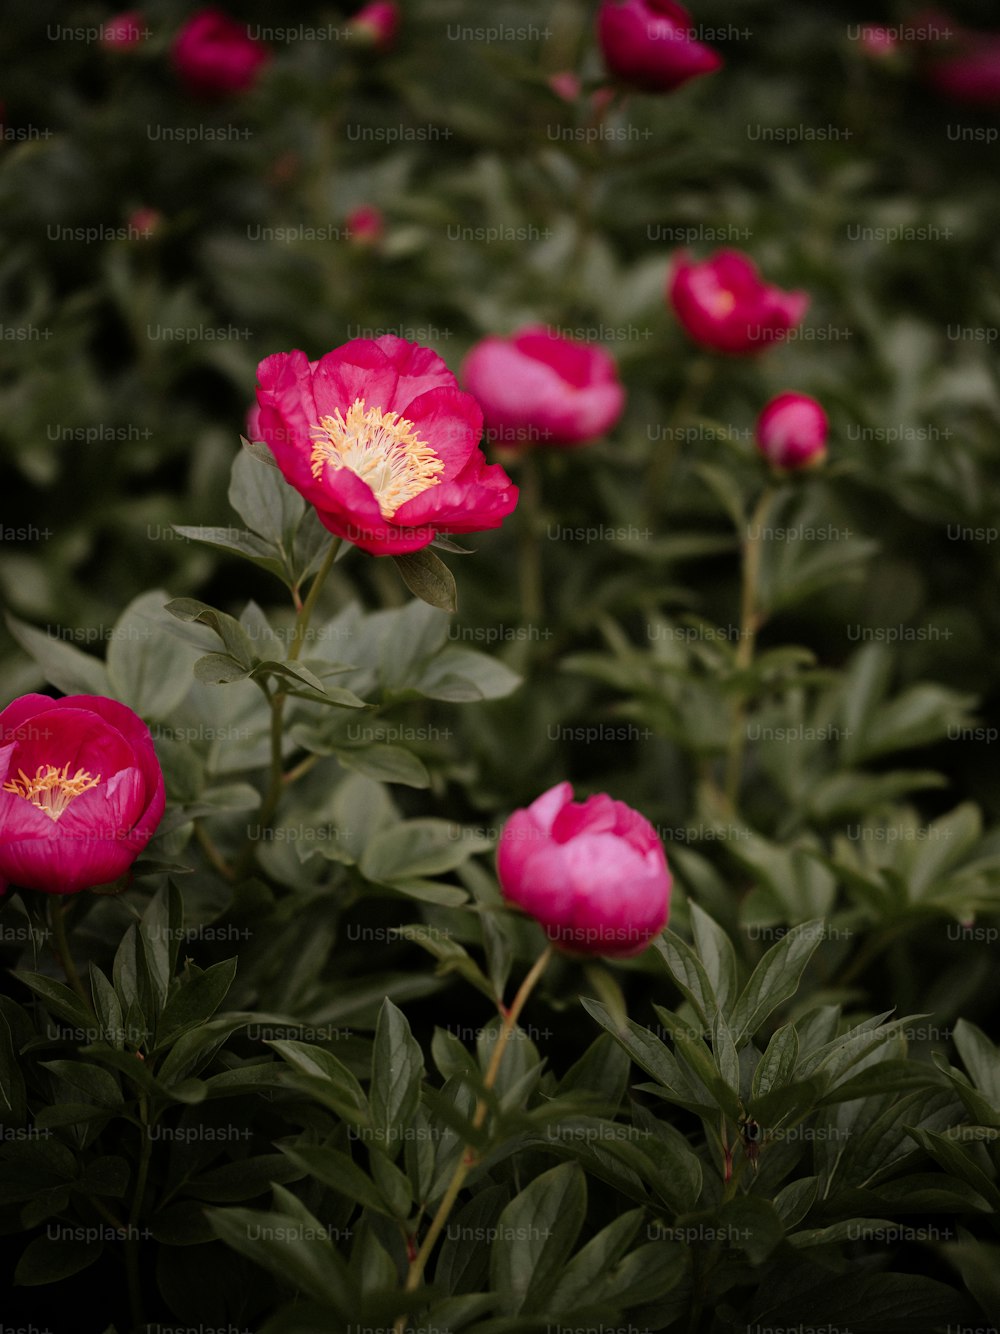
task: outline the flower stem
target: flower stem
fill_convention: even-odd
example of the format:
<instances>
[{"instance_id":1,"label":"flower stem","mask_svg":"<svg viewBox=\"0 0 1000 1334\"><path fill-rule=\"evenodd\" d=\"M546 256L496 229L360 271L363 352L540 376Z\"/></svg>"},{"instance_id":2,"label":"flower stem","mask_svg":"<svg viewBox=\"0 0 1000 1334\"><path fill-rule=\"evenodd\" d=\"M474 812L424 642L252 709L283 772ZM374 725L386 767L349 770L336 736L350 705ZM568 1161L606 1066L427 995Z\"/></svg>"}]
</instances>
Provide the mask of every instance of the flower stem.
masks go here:
<instances>
[{"instance_id":1,"label":"flower stem","mask_svg":"<svg viewBox=\"0 0 1000 1334\"><path fill-rule=\"evenodd\" d=\"M764 619L758 608L760 566L762 553L761 532L775 493L773 487L768 484L762 492L744 536L740 610L740 637L734 663L737 673L747 673L753 662L757 634ZM725 777L725 794L730 808L735 808L740 786L745 740L747 692L740 686L730 734Z\"/></svg>"},{"instance_id":2,"label":"flower stem","mask_svg":"<svg viewBox=\"0 0 1000 1334\"><path fill-rule=\"evenodd\" d=\"M537 459L529 446L525 450L520 463L520 555L519 570L522 619L528 626L540 623L544 615L544 610L540 537L540 526L542 502L540 473Z\"/></svg>"},{"instance_id":3,"label":"flower stem","mask_svg":"<svg viewBox=\"0 0 1000 1334\"><path fill-rule=\"evenodd\" d=\"M467 1176L476 1163L476 1155L471 1146L466 1145L419 1250L410 1264L404 1288L407 1293L419 1287L427 1262L452 1210ZM502 1024L485 1073L483 1083L484 1090L491 1090L494 1086L507 1045L516 1026L520 1014L531 993L554 954L554 947L549 944L525 977L510 1007L501 1011ZM472 1123L474 1129L479 1130L486 1120L488 1104L485 1098L479 1097ZM394 1334L402 1334L406 1326L406 1316L402 1315L396 1321Z\"/></svg>"},{"instance_id":4,"label":"flower stem","mask_svg":"<svg viewBox=\"0 0 1000 1334\"><path fill-rule=\"evenodd\" d=\"M653 527L660 511L661 500L668 488L680 452L678 438L679 430L697 409L714 373L715 365L709 358L702 356L691 362L668 427L669 436L652 455L646 477L646 526Z\"/></svg>"},{"instance_id":5,"label":"flower stem","mask_svg":"<svg viewBox=\"0 0 1000 1334\"><path fill-rule=\"evenodd\" d=\"M55 956L63 969L70 986L91 1013L94 1014L93 1002L81 979L73 960L68 940L65 917L66 911L66 904L61 896L52 896L49 903L49 920L53 936Z\"/></svg>"},{"instance_id":6,"label":"flower stem","mask_svg":"<svg viewBox=\"0 0 1000 1334\"><path fill-rule=\"evenodd\" d=\"M140 1095L139 1106L142 1134L139 1161L128 1225L128 1231L125 1242L125 1253L130 1309L133 1326L137 1329L142 1328L142 1287L139 1260L137 1229L145 1193L151 1156L151 1142L148 1131L148 1103L145 1095Z\"/></svg>"},{"instance_id":7,"label":"flower stem","mask_svg":"<svg viewBox=\"0 0 1000 1334\"><path fill-rule=\"evenodd\" d=\"M283 756L283 720L286 691L278 687L269 696L271 711L270 736L270 782L261 805L257 825L258 831L269 827L279 805L284 785ZM296 617L287 662L296 662L300 656L311 617L325 582L335 561L341 542L337 537L331 543L323 562L314 579ZM238 878L249 870L253 857L255 839L250 838L234 868L234 878Z\"/></svg>"}]
</instances>

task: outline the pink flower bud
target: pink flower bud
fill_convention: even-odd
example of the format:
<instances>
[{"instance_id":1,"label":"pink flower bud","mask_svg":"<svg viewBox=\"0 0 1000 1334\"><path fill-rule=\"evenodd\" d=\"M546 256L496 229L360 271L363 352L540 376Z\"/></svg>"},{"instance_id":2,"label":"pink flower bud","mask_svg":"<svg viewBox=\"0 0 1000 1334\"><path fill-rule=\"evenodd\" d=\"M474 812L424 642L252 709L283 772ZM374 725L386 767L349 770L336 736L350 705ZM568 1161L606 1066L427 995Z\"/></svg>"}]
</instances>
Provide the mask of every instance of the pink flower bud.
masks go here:
<instances>
[{"instance_id":1,"label":"pink flower bud","mask_svg":"<svg viewBox=\"0 0 1000 1334\"><path fill-rule=\"evenodd\" d=\"M0 880L48 893L68 894L110 883L123 875L152 837L165 809L164 780L148 728L129 707L101 696L69 696L57 699L30 693L12 702L0 715Z\"/></svg>"},{"instance_id":2,"label":"pink flower bud","mask_svg":"<svg viewBox=\"0 0 1000 1334\"><path fill-rule=\"evenodd\" d=\"M101 38L101 45L109 51L120 52L130 50L141 44L149 35L143 15L140 11L132 10L107 21L102 27Z\"/></svg>"},{"instance_id":3,"label":"pink flower bud","mask_svg":"<svg viewBox=\"0 0 1000 1334\"><path fill-rule=\"evenodd\" d=\"M756 429L756 442L760 452L774 468L791 471L817 466L826 458L826 443L829 423L826 413L818 401L808 396L793 392L785 392L772 399L760 414Z\"/></svg>"},{"instance_id":4,"label":"pink flower bud","mask_svg":"<svg viewBox=\"0 0 1000 1334\"><path fill-rule=\"evenodd\" d=\"M787 292L763 282L750 258L739 250L723 249L702 263L693 262L682 252L675 261L668 286L668 297L678 319L690 337L705 348L731 355L758 354L785 337L791 329L800 323L809 304L809 295L801 291Z\"/></svg>"},{"instance_id":5,"label":"pink flower bud","mask_svg":"<svg viewBox=\"0 0 1000 1334\"><path fill-rule=\"evenodd\" d=\"M648 92L670 92L690 79L716 71L724 63L717 53L696 39L695 31L688 11L675 0L603 0L597 17L597 35L607 69L619 79Z\"/></svg>"},{"instance_id":6,"label":"pink flower bud","mask_svg":"<svg viewBox=\"0 0 1000 1334\"><path fill-rule=\"evenodd\" d=\"M382 239L384 231L384 218L380 209L371 205L361 205L350 212L345 219L350 241L357 245L372 246Z\"/></svg>"},{"instance_id":7,"label":"pink flower bud","mask_svg":"<svg viewBox=\"0 0 1000 1334\"><path fill-rule=\"evenodd\" d=\"M567 952L622 957L639 954L667 924L672 880L662 845L650 822L631 808L603 793L574 803L572 786L564 781L546 792L525 809L515 810L502 831L497 854L498 875L505 899L537 919L552 942Z\"/></svg>"},{"instance_id":8,"label":"pink flower bud","mask_svg":"<svg viewBox=\"0 0 1000 1334\"><path fill-rule=\"evenodd\" d=\"M372 45L374 49L380 52L387 51L395 42L400 22L400 6L392 0L376 0L366 5L349 21L348 29L358 38Z\"/></svg>"},{"instance_id":9,"label":"pink flower bud","mask_svg":"<svg viewBox=\"0 0 1000 1334\"><path fill-rule=\"evenodd\" d=\"M519 447L526 444L559 447L579 445L606 433L620 417L626 399L613 358L602 348L560 335L541 326L531 326L508 338L489 336L473 347L462 366L463 381L482 407L487 427L487 439L502 446Z\"/></svg>"},{"instance_id":10,"label":"pink flower bud","mask_svg":"<svg viewBox=\"0 0 1000 1334\"><path fill-rule=\"evenodd\" d=\"M130 238L145 240L153 239L162 228L163 217L159 210L146 206L140 206L132 211L128 217L127 223Z\"/></svg>"},{"instance_id":11,"label":"pink flower bud","mask_svg":"<svg viewBox=\"0 0 1000 1334\"><path fill-rule=\"evenodd\" d=\"M899 43L892 30L883 25L869 24L860 25L859 39L862 52L867 56L876 59L883 59L894 54L899 48Z\"/></svg>"},{"instance_id":12,"label":"pink flower bud","mask_svg":"<svg viewBox=\"0 0 1000 1334\"><path fill-rule=\"evenodd\" d=\"M581 81L578 75L571 71L561 71L550 76L547 81L548 86L555 95L567 102L573 103L579 98L581 91Z\"/></svg>"},{"instance_id":13,"label":"pink flower bud","mask_svg":"<svg viewBox=\"0 0 1000 1334\"><path fill-rule=\"evenodd\" d=\"M206 9L193 16L184 26L175 39L172 50L174 68L192 93L207 97L227 96L248 90L256 81L261 69L271 59L269 49L249 36L246 29L217 9Z\"/></svg>"}]
</instances>

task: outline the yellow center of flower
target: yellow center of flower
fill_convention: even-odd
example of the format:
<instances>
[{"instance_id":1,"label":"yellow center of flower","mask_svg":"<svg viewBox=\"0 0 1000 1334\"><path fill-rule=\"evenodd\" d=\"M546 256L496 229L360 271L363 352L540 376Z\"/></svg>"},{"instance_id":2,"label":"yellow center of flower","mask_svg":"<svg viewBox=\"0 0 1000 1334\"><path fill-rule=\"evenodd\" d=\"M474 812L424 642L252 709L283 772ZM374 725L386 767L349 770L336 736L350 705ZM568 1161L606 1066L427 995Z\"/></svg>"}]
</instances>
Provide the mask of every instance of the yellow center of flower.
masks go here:
<instances>
[{"instance_id":1,"label":"yellow center of flower","mask_svg":"<svg viewBox=\"0 0 1000 1334\"><path fill-rule=\"evenodd\" d=\"M29 801L54 821L58 821L72 800L98 785L100 780L81 768L70 777L68 763L60 770L49 764L40 766L32 779L28 777L23 769L19 770L19 778L4 783L3 790L13 793Z\"/></svg>"},{"instance_id":2,"label":"yellow center of flower","mask_svg":"<svg viewBox=\"0 0 1000 1334\"><path fill-rule=\"evenodd\" d=\"M735 305L735 298L732 292L721 288L712 298L711 302L714 316L722 317L729 314L733 309Z\"/></svg>"},{"instance_id":3,"label":"yellow center of flower","mask_svg":"<svg viewBox=\"0 0 1000 1334\"><path fill-rule=\"evenodd\" d=\"M313 478L318 478L327 464L336 469L346 468L368 485L376 497L382 516L390 520L400 506L439 482L444 463L429 445L418 437L414 424L394 412L384 412L378 407L367 408L360 397L350 407L345 418L339 408L332 416L324 416L312 430L315 440L310 459Z\"/></svg>"}]
</instances>

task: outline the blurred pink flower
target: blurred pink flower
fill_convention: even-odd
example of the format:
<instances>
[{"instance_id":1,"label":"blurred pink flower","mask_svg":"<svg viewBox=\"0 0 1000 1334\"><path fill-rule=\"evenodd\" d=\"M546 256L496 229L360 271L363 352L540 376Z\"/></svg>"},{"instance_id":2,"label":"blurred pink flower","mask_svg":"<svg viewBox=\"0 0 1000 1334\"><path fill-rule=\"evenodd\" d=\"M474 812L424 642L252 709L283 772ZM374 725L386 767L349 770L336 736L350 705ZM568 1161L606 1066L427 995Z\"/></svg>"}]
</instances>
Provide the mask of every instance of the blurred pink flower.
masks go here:
<instances>
[{"instance_id":1,"label":"blurred pink flower","mask_svg":"<svg viewBox=\"0 0 1000 1334\"><path fill-rule=\"evenodd\" d=\"M662 845L650 822L627 805L602 793L574 803L572 786L564 781L537 798L528 808L514 811L501 833L497 856L498 876L505 899L537 919L552 942L569 952L624 957L640 953L667 924L672 880Z\"/></svg>"},{"instance_id":2,"label":"blurred pink flower","mask_svg":"<svg viewBox=\"0 0 1000 1334\"><path fill-rule=\"evenodd\" d=\"M603 0L597 18L597 34L606 67L612 75L647 92L670 92L690 79L716 71L724 62L714 50L697 40L695 27L687 10L675 0Z\"/></svg>"},{"instance_id":3,"label":"blurred pink flower","mask_svg":"<svg viewBox=\"0 0 1000 1334\"><path fill-rule=\"evenodd\" d=\"M30 693L12 702L0 715L0 879L47 893L67 894L110 883L123 875L152 837L165 809L164 780L148 728L134 712L119 702L99 696L70 696L58 699Z\"/></svg>"},{"instance_id":4,"label":"blurred pink flower","mask_svg":"<svg viewBox=\"0 0 1000 1334\"><path fill-rule=\"evenodd\" d=\"M384 232L384 217L380 209L372 205L361 205L350 211L345 219L349 238L355 244L368 246L376 244L381 238Z\"/></svg>"},{"instance_id":5,"label":"blurred pink flower","mask_svg":"<svg viewBox=\"0 0 1000 1334\"><path fill-rule=\"evenodd\" d=\"M936 13L923 25L930 36L921 48L927 57L924 72L925 79L939 94L955 102L989 108L1000 106L1000 32L965 29L944 15Z\"/></svg>"},{"instance_id":6,"label":"blurred pink flower","mask_svg":"<svg viewBox=\"0 0 1000 1334\"><path fill-rule=\"evenodd\" d=\"M274 354L259 364L258 412L248 425L271 449L285 478L315 507L321 522L331 531L374 555L400 554L426 547L439 532L463 533L498 527L517 505L517 490L501 467L487 464L479 446L483 416L473 397L461 391L448 367L434 351L389 335L374 339L355 339L312 363L302 351Z\"/></svg>"},{"instance_id":7,"label":"blurred pink flower","mask_svg":"<svg viewBox=\"0 0 1000 1334\"><path fill-rule=\"evenodd\" d=\"M401 15L399 5L392 0L374 0L356 13L349 21L349 29L359 37L367 41L378 51L386 51L394 44L399 28Z\"/></svg>"},{"instance_id":8,"label":"blurred pink flower","mask_svg":"<svg viewBox=\"0 0 1000 1334\"><path fill-rule=\"evenodd\" d=\"M129 214L127 221L130 236L138 239L151 240L162 227L163 217L159 210L148 206L139 206Z\"/></svg>"},{"instance_id":9,"label":"blurred pink flower","mask_svg":"<svg viewBox=\"0 0 1000 1334\"><path fill-rule=\"evenodd\" d=\"M555 95L568 102L574 102L579 98L581 91L581 78L573 71L562 71L552 74L547 80L548 86Z\"/></svg>"},{"instance_id":10,"label":"blurred pink flower","mask_svg":"<svg viewBox=\"0 0 1000 1334\"><path fill-rule=\"evenodd\" d=\"M246 91L255 83L262 68L271 58L270 50L249 36L245 26L239 25L218 9L211 8L199 12L190 19L176 36L172 49L173 65L190 92L209 97L230 95Z\"/></svg>"},{"instance_id":11,"label":"blurred pink flower","mask_svg":"<svg viewBox=\"0 0 1000 1334\"><path fill-rule=\"evenodd\" d=\"M790 471L817 466L826 458L826 444L829 424L826 412L817 400L809 396L793 392L785 392L772 399L765 407L757 420L756 441L759 452L777 469Z\"/></svg>"},{"instance_id":12,"label":"blurred pink flower","mask_svg":"<svg viewBox=\"0 0 1000 1334\"><path fill-rule=\"evenodd\" d=\"M462 366L462 380L483 409L489 441L511 448L529 444L559 447L579 445L606 433L620 417L626 397L613 359L604 349L551 331L543 326L531 326L507 338L491 335L472 347Z\"/></svg>"},{"instance_id":13,"label":"blurred pink flower","mask_svg":"<svg viewBox=\"0 0 1000 1334\"><path fill-rule=\"evenodd\" d=\"M131 10L107 21L102 25L101 44L110 51L123 51L132 49L142 43L149 35L143 14L137 10Z\"/></svg>"},{"instance_id":14,"label":"blurred pink flower","mask_svg":"<svg viewBox=\"0 0 1000 1334\"><path fill-rule=\"evenodd\" d=\"M742 252L723 248L702 263L692 262L684 251L676 257L668 285L668 297L676 315L688 335L703 347L732 355L758 354L786 336L791 329L800 323L809 304L809 295L802 291L788 292L763 282L752 260Z\"/></svg>"}]
</instances>

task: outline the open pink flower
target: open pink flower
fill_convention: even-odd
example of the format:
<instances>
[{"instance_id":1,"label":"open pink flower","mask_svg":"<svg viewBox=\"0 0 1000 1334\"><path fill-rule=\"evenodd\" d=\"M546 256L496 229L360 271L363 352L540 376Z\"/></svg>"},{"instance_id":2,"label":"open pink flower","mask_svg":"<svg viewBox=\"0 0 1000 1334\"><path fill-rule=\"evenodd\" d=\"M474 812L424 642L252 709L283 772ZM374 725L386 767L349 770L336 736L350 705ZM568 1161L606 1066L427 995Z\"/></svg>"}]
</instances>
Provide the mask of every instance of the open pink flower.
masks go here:
<instances>
[{"instance_id":1,"label":"open pink flower","mask_svg":"<svg viewBox=\"0 0 1000 1334\"><path fill-rule=\"evenodd\" d=\"M364 204L356 207L347 214L345 221L350 240L357 246L374 246L381 240L385 229L385 222L383 213L376 205Z\"/></svg>"},{"instance_id":2,"label":"open pink flower","mask_svg":"<svg viewBox=\"0 0 1000 1334\"><path fill-rule=\"evenodd\" d=\"M597 35L606 66L611 74L648 92L670 92L690 79L716 71L723 63L722 58L713 50L696 39L691 17L687 10L675 0L603 0L597 19Z\"/></svg>"},{"instance_id":3,"label":"open pink flower","mask_svg":"<svg viewBox=\"0 0 1000 1334\"><path fill-rule=\"evenodd\" d=\"M662 845L650 822L629 806L602 793L579 803L573 801L573 787L565 781L546 792L525 809L515 810L501 833L497 856L498 875L505 899L537 919L551 941L569 952L625 957L640 953L667 923L672 882Z\"/></svg>"},{"instance_id":4,"label":"open pink flower","mask_svg":"<svg viewBox=\"0 0 1000 1334\"><path fill-rule=\"evenodd\" d=\"M626 399L613 358L602 348L560 335L540 326L529 327L508 338L490 336L473 347L462 366L463 381L483 409L489 441L513 448L525 444L572 446L591 440L607 432L620 416Z\"/></svg>"},{"instance_id":5,"label":"open pink flower","mask_svg":"<svg viewBox=\"0 0 1000 1334\"><path fill-rule=\"evenodd\" d=\"M30 693L12 702L0 715L0 877L22 887L63 895L112 882L122 876L152 837L163 814L165 799L163 778L148 728L134 712L119 702L99 696L70 696L58 699Z\"/></svg>"},{"instance_id":6,"label":"open pink flower","mask_svg":"<svg viewBox=\"0 0 1000 1334\"><path fill-rule=\"evenodd\" d=\"M438 533L465 533L498 527L517 504L517 490L501 467L488 465L478 446L482 433L482 412L472 396L461 391L444 362L433 351L392 336L351 341L311 364L303 351L274 354L260 363L256 433L271 449L285 478L314 506L324 526L374 555L403 554L427 546Z\"/></svg>"},{"instance_id":7,"label":"open pink flower","mask_svg":"<svg viewBox=\"0 0 1000 1334\"><path fill-rule=\"evenodd\" d=\"M731 355L757 354L786 337L789 331L801 322L809 303L809 294L800 291L788 292L763 282L750 256L734 249L721 249L702 263L692 262L684 252L676 257L668 286L668 296L675 313L688 335L703 347Z\"/></svg>"},{"instance_id":8,"label":"open pink flower","mask_svg":"<svg viewBox=\"0 0 1000 1334\"><path fill-rule=\"evenodd\" d=\"M246 91L255 83L262 67L271 57L266 46L250 37L245 27L236 23L218 9L210 8L195 14L184 26L175 39L172 50L173 64L184 83L193 93L208 97L226 96Z\"/></svg>"},{"instance_id":9,"label":"open pink flower","mask_svg":"<svg viewBox=\"0 0 1000 1334\"><path fill-rule=\"evenodd\" d=\"M761 413L757 423L756 440L758 451L776 468L787 472L820 465L826 457L826 443L829 423L826 412L817 400L809 396L793 392L784 392L771 400Z\"/></svg>"}]
</instances>

